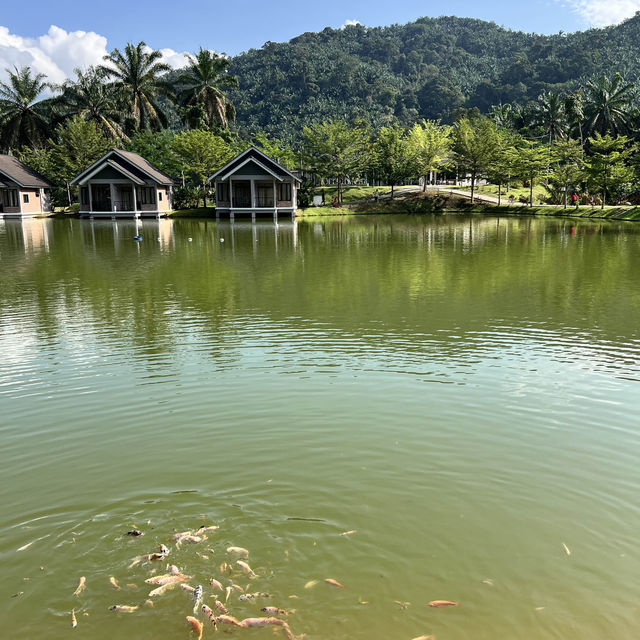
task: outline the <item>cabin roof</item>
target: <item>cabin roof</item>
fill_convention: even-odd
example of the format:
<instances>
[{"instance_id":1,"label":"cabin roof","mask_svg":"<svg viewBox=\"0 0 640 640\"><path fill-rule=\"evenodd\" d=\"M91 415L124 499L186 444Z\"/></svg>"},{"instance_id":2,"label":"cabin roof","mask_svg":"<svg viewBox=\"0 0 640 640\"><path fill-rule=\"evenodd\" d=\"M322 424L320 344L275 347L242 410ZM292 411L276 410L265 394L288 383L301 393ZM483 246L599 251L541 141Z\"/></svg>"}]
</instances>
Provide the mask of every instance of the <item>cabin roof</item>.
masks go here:
<instances>
[{"instance_id":1,"label":"cabin roof","mask_svg":"<svg viewBox=\"0 0 640 640\"><path fill-rule=\"evenodd\" d=\"M6 179L15 183L22 187L37 188L50 188L54 186L43 176L14 156L1 154L0 157L0 186L6 187L10 186L3 181Z\"/></svg>"},{"instance_id":2,"label":"cabin roof","mask_svg":"<svg viewBox=\"0 0 640 640\"><path fill-rule=\"evenodd\" d=\"M114 148L73 179L70 184L78 184L87 180L98 170L107 164L113 166L135 182L143 183L150 180L159 184L168 185L172 185L173 181L170 177L163 173L139 154Z\"/></svg>"},{"instance_id":3,"label":"cabin roof","mask_svg":"<svg viewBox=\"0 0 640 640\"><path fill-rule=\"evenodd\" d=\"M251 147L238 155L209 178L209 181L219 178L225 180L248 162L253 161L279 180L283 180L287 178L292 178L300 183L302 181L290 171L255 147Z\"/></svg>"}]
</instances>

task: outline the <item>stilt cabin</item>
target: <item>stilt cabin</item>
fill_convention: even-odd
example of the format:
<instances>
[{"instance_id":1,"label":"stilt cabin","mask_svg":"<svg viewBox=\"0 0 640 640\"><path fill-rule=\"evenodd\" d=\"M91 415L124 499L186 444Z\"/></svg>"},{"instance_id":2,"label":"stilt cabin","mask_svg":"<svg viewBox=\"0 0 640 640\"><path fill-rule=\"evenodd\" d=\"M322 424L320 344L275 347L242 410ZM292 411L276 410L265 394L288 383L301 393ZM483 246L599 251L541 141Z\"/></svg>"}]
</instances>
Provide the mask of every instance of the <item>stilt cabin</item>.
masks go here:
<instances>
[{"instance_id":1,"label":"stilt cabin","mask_svg":"<svg viewBox=\"0 0 640 640\"><path fill-rule=\"evenodd\" d=\"M53 185L45 178L30 167L13 156L7 155L0 155L0 216L7 218L22 218L40 214L46 214L51 212L50 191Z\"/></svg>"},{"instance_id":2,"label":"stilt cabin","mask_svg":"<svg viewBox=\"0 0 640 640\"><path fill-rule=\"evenodd\" d=\"M298 186L300 179L286 168L254 147L251 147L232 160L208 179L215 186L216 204L216 216L227 213L232 220L236 214L250 214L254 221L257 215L272 215L276 220L279 214L295 216Z\"/></svg>"},{"instance_id":3,"label":"stilt cabin","mask_svg":"<svg viewBox=\"0 0 640 640\"><path fill-rule=\"evenodd\" d=\"M109 152L72 180L70 184L78 187L80 211L81 217L108 217L112 218L123 217L160 217L171 211L173 181L141 156L135 153L116 149Z\"/></svg>"}]
</instances>

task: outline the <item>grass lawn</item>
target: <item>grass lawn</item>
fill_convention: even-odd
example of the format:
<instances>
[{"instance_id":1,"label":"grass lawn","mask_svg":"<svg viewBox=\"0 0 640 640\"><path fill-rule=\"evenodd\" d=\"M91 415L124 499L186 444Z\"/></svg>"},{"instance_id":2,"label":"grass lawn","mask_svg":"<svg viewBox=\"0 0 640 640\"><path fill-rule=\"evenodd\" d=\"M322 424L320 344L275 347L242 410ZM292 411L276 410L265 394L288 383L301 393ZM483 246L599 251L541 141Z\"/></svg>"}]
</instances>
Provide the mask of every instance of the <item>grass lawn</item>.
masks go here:
<instances>
[{"instance_id":1,"label":"grass lawn","mask_svg":"<svg viewBox=\"0 0 640 640\"><path fill-rule=\"evenodd\" d=\"M372 199L377 191L379 195L390 191L390 187L384 186L375 187L361 186L346 186L342 188L343 204L347 204L361 200ZM330 205L333 197L337 196L337 187L332 186L330 187L318 187L314 189L314 195L318 195L325 194L325 204Z\"/></svg>"},{"instance_id":2,"label":"grass lawn","mask_svg":"<svg viewBox=\"0 0 640 640\"><path fill-rule=\"evenodd\" d=\"M167 214L168 218L215 218L215 207L201 208L186 209L184 210L177 210Z\"/></svg>"},{"instance_id":3,"label":"grass lawn","mask_svg":"<svg viewBox=\"0 0 640 640\"><path fill-rule=\"evenodd\" d=\"M528 201L530 191L528 187L511 187L508 194L506 188L503 184L502 189L502 198L508 202L509 196L513 195L516 201L519 201L520 196L526 197ZM533 200L534 204L541 204L549 195L544 186L535 184L533 192ZM498 198L498 185L484 185L476 187L475 192L479 194L490 195ZM470 187L462 186L453 186L450 188L459 190L470 191Z\"/></svg>"}]
</instances>

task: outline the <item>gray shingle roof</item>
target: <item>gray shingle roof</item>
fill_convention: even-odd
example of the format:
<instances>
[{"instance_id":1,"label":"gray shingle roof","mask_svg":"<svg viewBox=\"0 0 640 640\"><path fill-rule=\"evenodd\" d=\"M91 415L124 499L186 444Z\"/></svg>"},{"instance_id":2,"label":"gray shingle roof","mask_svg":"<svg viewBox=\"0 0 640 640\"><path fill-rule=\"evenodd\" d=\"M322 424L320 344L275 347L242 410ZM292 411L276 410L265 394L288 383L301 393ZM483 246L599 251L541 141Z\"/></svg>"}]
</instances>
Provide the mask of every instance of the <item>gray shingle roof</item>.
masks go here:
<instances>
[{"instance_id":1,"label":"gray shingle roof","mask_svg":"<svg viewBox=\"0 0 640 640\"><path fill-rule=\"evenodd\" d=\"M53 185L43 176L27 165L23 163L14 156L6 155L0 155L0 181L7 179L14 182L23 187L44 188L51 188Z\"/></svg>"},{"instance_id":2,"label":"gray shingle roof","mask_svg":"<svg viewBox=\"0 0 640 640\"><path fill-rule=\"evenodd\" d=\"M122 156L132 164L145 172L161 184L173 184L173 180L165 174L160 171L144 158L137 153L120 150L116 150L118 154Z\"/></svg>"}]
</instances>

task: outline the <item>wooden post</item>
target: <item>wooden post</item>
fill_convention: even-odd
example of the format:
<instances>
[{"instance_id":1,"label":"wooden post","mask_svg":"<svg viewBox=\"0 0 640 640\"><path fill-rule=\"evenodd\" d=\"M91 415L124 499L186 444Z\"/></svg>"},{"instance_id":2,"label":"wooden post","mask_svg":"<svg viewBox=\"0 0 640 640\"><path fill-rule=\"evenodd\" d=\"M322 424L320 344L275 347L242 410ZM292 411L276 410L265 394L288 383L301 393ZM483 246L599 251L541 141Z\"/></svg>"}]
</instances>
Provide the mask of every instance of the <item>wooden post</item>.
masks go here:
<instances>
[{"instance_id":1,"label":"wooden post","mask_svg":"<svg viewBox=\"0 0 640 640\"><path fill-rule=\"evenodd\" d=\"M87 182L89 198L89 211L93 213L92 194L92 187L90 182Z\"/></svg>"},{"instance_id":2,"label":"wooden post","mask_svg":"<svg viewBox=\"0 0 640 640\"><path fill-rule=\"evenodd\" d=\"M111 211L114 212L116 211L115 198L115 192L114 183L110 181L109 185L110 189L111 207Z\"/></svg>"},{"instance_id":3,"label":"wooden post","mask_svg":"<svg viewBox=\"0 0 640 640\"><path fill-rule=\"evenodd\" d=\"M137 211L137 201L136 186L133 182L132 184L132 188L133 198L132 203L133 201L133 207L134 215Z\"/></svg>"},{"instance_id":4,"label":"wooden post","mask_svg":"<svg viewBox=\"0 0 640 640\"><path fill-rule=\"evenodd\" d=\"M256 202L255 185L255 181L253 178L250 181L251 195L251 206L254 210L256 207Z\"/></svg>"}]
</instances>

